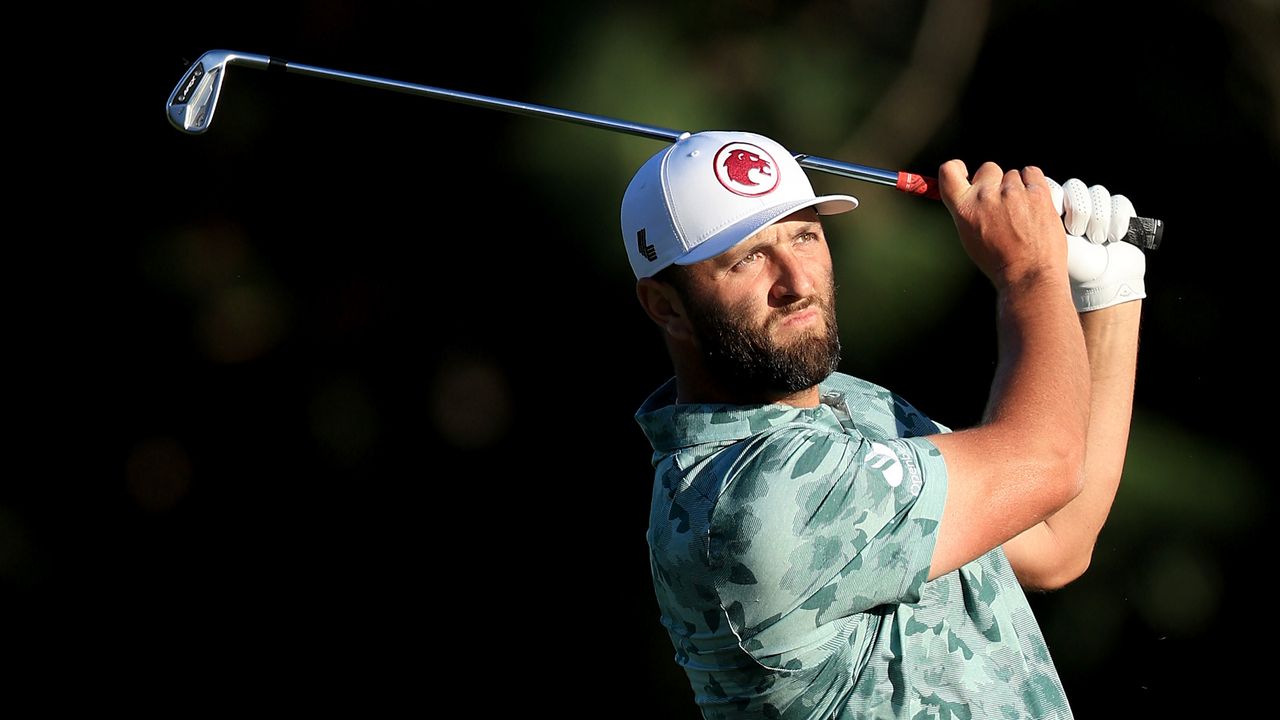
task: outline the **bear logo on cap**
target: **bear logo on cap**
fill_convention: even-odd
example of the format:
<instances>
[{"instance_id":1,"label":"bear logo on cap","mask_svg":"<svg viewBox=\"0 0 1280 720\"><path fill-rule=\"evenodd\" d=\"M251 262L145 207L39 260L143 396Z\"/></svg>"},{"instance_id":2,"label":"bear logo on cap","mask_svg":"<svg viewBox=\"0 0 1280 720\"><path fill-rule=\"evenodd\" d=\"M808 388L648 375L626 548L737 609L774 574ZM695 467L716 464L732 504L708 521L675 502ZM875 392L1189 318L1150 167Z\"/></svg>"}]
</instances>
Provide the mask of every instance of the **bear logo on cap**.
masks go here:
<instances>
[{"instance_id":1,"label":"bear logo on cap","mask_svg":"<svg viewBox=\"0 0 1280 720\"><path fill-rule=\"evenodd\" d=\"M755 145L741 142L734 142L726 145L717 152L713 165L718 179L725 188L738 195L749 197L761 196L770 192L776 188L779 180L776 164L764 150Z\"/></svg>"}]
</instances>

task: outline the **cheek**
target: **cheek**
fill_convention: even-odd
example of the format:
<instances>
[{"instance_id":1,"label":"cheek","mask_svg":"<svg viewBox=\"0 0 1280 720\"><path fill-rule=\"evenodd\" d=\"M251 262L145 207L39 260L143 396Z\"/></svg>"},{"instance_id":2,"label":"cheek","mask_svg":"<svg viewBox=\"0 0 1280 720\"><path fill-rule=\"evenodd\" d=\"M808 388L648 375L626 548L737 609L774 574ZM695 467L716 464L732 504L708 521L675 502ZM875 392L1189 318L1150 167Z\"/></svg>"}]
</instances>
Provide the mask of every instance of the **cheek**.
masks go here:
<instances>
[{"instance_id":1,"label":"cheek","mask_svg":"<svg viewBox=\"0 0 1280 720\"><path fill-rule=\"evenodd\" d=\"M768 320L767 307L763 307L749 298L744 298L729 306L726 310L728 319L737 325L754 328L764 326Z\"/></svg>"},{"instance_id":2,"label":"cheek","mask_svg":"<svg viewBox=\"0 0 1280 720\"><path fill-rule=\"evenodd\" d=\"M734 286L729 284L721 285L716 294L695 295L695 302L700 303L695 313L705 319L716 320L721 323L737 327L757 330L768 326L772 312L768 302L768 288L744 282L740 285Z\"/></svg>"}]
</instances>

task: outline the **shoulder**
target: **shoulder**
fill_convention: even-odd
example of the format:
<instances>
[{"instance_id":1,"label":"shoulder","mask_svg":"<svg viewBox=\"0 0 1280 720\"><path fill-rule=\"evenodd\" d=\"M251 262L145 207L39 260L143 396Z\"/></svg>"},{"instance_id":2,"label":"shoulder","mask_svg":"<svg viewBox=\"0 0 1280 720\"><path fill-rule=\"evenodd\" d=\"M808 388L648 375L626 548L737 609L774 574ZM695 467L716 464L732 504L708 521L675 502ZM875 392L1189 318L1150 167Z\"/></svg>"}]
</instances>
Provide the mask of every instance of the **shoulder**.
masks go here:
<instances>
[{"instance_id":1,"label":"shoulder","mask_svg":"<svg viewBox=\"0 0 1280 720\"><path fill-rule=\"evenodd\" d=\"M788 423L770 427L740 441L732 450L733 465L739 470L749 470L755 473L782 473L790 477L813 472L832 466L844 458L864 440L859 434L842 431L838 428L808 423Z\"/></svg>"},{"instance_id":2,"label":"shoulder","mask_svg":"<svg viewBox=\"0 0 1280 720\"><path fill-rule=\"evenodd\" d=\"M771 428L741 441L721 454L719 472L724 478L725 499L735 502L752 502L769 497L807 495L813 492L825 495L834 487L843 485L861 491L867 484L876 496L899 487L911 496L918 494L925 471L935 476L941 471L939 450L925 437L881 437L865 435L856 427L833 430L827 426L789 425Z\"/></svg>"},{"instance_id":3,"label":"shoulder","mask_svg":"<svg viewBox=\"0 0 1280 720\"><path fill-rule=\"evenodd\" d=\"M873 433L888 437L911 437L951 431L948 427L932 419L900 394L876 383L842 373L835 372L822 382L819 386L825 395L836 394L840 395L852 420L859 426L871 428Z\"/></svg>"}]
</instances>

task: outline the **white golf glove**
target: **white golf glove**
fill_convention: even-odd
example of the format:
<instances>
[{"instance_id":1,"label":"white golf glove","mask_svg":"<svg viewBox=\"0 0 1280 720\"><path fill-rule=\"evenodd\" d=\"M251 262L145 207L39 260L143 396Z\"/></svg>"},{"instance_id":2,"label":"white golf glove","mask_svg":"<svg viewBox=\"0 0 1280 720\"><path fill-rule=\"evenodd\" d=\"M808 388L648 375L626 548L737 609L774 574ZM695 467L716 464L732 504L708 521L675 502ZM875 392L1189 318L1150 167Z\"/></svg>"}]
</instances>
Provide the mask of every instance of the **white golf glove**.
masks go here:
<instances>
[{"instance_id":1,"label":"white golf glove","mask_svg":"<svg viewBox=\"0 0 1280 720\"><path fill-rule=\"evenodd\" d=\"M1111 195L1100 184L1089 187L1074 177L1061 186L1047 177L1055 206L1063 218L1068 244L1068 271L1073 299L1077 312L1087 312L1146 297L1144 284L1145 256L1140 248L1120 239L1128 231L1129 221L1137 215L1131 203L1124 195Z\"/></svg>"}]
</instances>

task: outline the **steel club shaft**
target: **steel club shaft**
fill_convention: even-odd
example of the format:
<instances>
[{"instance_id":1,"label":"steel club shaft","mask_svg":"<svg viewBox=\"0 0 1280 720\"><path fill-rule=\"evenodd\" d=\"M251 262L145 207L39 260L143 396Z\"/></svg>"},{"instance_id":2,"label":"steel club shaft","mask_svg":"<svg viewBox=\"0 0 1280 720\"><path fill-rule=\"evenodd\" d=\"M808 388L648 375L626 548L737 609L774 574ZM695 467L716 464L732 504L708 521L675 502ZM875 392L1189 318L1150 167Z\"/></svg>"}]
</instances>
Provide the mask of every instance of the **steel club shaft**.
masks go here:
<instances>
[{"instance_id":1,"label":"steel club shaft","mask_svg":"<svg viewBox=\"0 0 1280 720\"><path fill-rule=\"evenodd\" d=\"M289 62L274 57L224 50L211 50L200 57L174 89L167 104L167 117L181 131L194 134L203 133L210 126L228 64L333 80L529 116L548 118L675 143L682 131L546 106L520 102L372 76ZM842 177L893 187L903 192L938 199L936 179L910 173L877 168L799 153L793 155L802 167ZM1150 218L1133 218L1124 240L1146 249L1156 249L1161 241L1164 227L1162 221Z\"/></svg>"}]
</instances>

